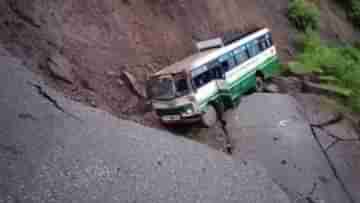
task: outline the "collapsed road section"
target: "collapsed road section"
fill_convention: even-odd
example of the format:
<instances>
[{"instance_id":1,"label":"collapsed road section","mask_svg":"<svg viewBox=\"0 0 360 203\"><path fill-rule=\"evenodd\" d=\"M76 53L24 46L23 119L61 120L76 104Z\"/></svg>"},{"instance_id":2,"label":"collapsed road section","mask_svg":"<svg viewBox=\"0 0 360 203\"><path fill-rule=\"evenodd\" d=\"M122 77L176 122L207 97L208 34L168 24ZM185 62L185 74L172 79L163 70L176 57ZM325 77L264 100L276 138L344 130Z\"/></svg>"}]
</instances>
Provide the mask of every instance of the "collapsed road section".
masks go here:
<instances>
[{"instance_id":1,"label":"collapsed road section","mask_svg":"<svg viewBox=\"0 0 360 203\"><path fill-rule=\"evenodd\" d=\"M340 124L335 128L328 129L335 135L339 136L343 144L352 144L353 148L349 149L334 146L329 148L332 152L324 152L322 145L326 142L330 145L334 139L330 137L318 137L324 135L313 135L313 125L309 122L308 115L319 116L319 112L325 112L314 108L324 107L325 103L320 101L315 104L310 102L319 100L319 96L299 95L300 98L306 98L299 103L294 97L280 94L256 94L244 98L238 108L226 114L227 129L234 143L233 158L245 163L250 160L256 160L262 163L268 170L270 175L295 202L341 202L352 203L360 201L358 186L360 182L358 176L360 157L360 143L356 133L349 132L350 127ZM341 119L335 117L329 120L329 115L320 117L325 125L332 125ZM349 136L353 136L352 143L349 143ZM307 105L299 105L305 103ZM325 140L331 138L332 140Z\"/></svg>"},{"instance_id":2,"label":"collapsed road section","mask_svg":"<svg viewBox=\"0 0 360 203\"><path fill-rule=\"evenodd\" d=\"M73 102L48 88L22 65L13 63L6 57L0 55L0 113L0 202L122 202L135 202L139 203L156 202L170 203L174 202L200 202L215 203L239 202L290 203L288 197L267 175L265 168L253 161L245 166L235 161L230 157L208 147L163 131L144 127L135 123L118 119L108 113ZM80 119L69 117L68 112Z\"/></svg>"}]
</instances>

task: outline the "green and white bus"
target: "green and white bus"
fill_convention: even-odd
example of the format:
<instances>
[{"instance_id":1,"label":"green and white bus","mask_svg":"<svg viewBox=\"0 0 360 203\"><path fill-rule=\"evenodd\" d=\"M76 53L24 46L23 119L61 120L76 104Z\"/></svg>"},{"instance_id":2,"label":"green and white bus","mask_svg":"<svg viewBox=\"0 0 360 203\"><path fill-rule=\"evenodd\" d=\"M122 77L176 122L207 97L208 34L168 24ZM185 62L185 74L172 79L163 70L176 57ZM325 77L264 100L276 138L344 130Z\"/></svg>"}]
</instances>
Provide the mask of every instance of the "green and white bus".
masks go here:
<instances>
[{"instance_id":1,"label":"green and white bus","mask_svg":"<svg viewBox=\"0 0 360 203\"><path fill-rule=\"evenodd\" d=\"M148 82L147 87L148 94L151 99L152 106L162 123L166 124L187 123L200 121L206 126L212 126L217 121L219 113L222 113L225 109L236 106L242 95L252 89L262 91L264 87L264 81L270 77L279 70L279 61L270 30L266 28L262 28L242 36L228 44L220 43L221 45L215 48L210 45L216 42L222 42L221 38L203 42L198 44L199 52L163 69L151 76Z\"/></svg>"}]
</instances>

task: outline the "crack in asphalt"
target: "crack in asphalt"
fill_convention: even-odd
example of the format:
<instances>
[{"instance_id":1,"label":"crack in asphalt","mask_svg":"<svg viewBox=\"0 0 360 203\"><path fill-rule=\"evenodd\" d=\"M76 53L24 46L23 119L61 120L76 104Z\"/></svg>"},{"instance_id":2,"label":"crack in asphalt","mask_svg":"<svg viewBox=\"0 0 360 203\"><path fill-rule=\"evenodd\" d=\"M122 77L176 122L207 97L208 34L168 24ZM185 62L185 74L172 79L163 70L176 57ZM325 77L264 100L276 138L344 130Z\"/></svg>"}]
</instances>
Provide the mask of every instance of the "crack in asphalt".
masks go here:
<instances>
[{"instance_id":1,"label":"crack in asphalt","mask_svg":"<svg viewBox=\"0 0 360 203\"><path fill-rule=\"evenodd\" d=\"M340 176L338 171L335 165L331 159L328 153L328 150L335 145L340 142L355 142L360 141L360 128L355 128L355 129L358 133L358 139L345 139L337 136L332 133L328 132L325 128L327 126L333 125L343 120L345 116L341 113L336 113L334 117L324 122L316 124L312 123L310 119L306 116L305 117L309 124L310 130L311 128L311 133L318 146L322 152L336 180L339 184L341 188L350 202L351 203L356 203L356 202L350 191L347 188L345 183ZM332 143L326 148L323 147L316 131L316 129L318 129L324 131L326 135L334 139L336 140ZM306 199L308 203L312 203L315 202L311 199ZM306 109L305 105L303 108Z\"/></svg>"},{"instance_id":2,"label":"crack in asphalt","mask_svg":"<svg viewBox=\"0 0 360 203\"><path fill-rule=\"evenodd\" d=\"M335 113L333 116L333 118L331 118L326 121L316 124L312 124L312 126L316 127L323 128L327 126L333 125L340 122L344 119L344 115L341 113Z\"/></svg>"},{"instance_id":3,"label":"crack in asphalt","mask_svg":"<svg viewBox=\"0 0 360 203\"><path fill-rule=\"evenodd\" d=\"M0 197L0 202L4 202L2 201L9 202L13 202L17 203L21 202L19 198L14 194L10 194L12 193L10 192L8 187L4 184L0 184L0 195L3 195L2 200Z\"/></svg>"},{"instance_id":4,"label":"crack in asphalt","mask_svg":"<svg viewBox=\"0 0 360 203\"><path fill-rule=\"evenodd\" d=\"M334 163L333 162L327 152L322 145L316 132L316 128L319 128L311 124L310 125L311 132L313 136L313 137L321 150L326 159L331 170L335 178L338 182L340 185L340 186L346 195L348 199L351 203L355 203L355 201L351 193L350 192L347 188L344 182L341 178Z\"/></svg>"},{"instance_id":5,"label":"crack in asphalt","mask_svg":"<svg viewBox=\"0 0 360 203\"><path fill-rule=\"evenodd\" d=\"M33 121L37 121L38 119L30 113L20 113L19 115L18 113L18 118L26 120L28 120L28 119Z\"/></svg>"},{"instance_id":6,"label":"crack in asphalt","mask_svg":"<svg viewBox=\"0 0 360 203\"><path fill-rule=\"evenodd\" d=\"M356 121L356 123L354 120L350 119L351 122L354 129L355 130L358 137L359 142L360 140L360 121Z\"/></svg>"},{"instance_id":7,"label":"crack in asphalt","mask_svg":"<svg viewBox=\"0 0 360 203\"><path fill-rule=\"evenodd\" d=\"M314 182L313 185L313 187L311 191L308 196L311 196L309 197L313 196L317 189L318 184L316 183L318 182Z\"/></svg>"},{"instance_id":8,"label":"crack in asphalt","mask_svg":"<svg viewBox=\"0 0 360 203\"><path fill-rule=\"evenodd\" d=\"M313 127L322 131L328 136L334 139L339 142L356 142L360 141L360 139L356 138L357 139L345 139L334 134L330 132L322 126L319 126L311 124L312 126Z\"/></svg>"},{"instance_id":9,"label":"crack in asphalt","mask_svg":"<svg viewBox=\"0 0 360 203\"><path fill-rule=\"evenodd\" d=\"M232 143L231 136L227 129L226 124L227 126L227 121L222 117L224 116L220 116L221 129L223 130L224 134L224 139L225 137L224 142L225 142L224 145L226 152L230 155L234 154L233 153L234 148L234 144Z\"/></svg>"},{"instance_id":10,"label":"crack in asphalt","mask_svg":"<svg viewBox=\"0 0 360 203\"><path fill-rule=\"evenodd\" d=\"M303 200L304 200L309 203L316 203L316 202L313 197L318 187L318 183L316 182L314 182L311 190L307 195L305 195L301 193L297 192L298 193L294 195L298 197L296 197L294 202L296 203L299 202L303 202Z\"/></svg>"},{"instance_id":11,"label":"crack in asphalt","mask_svg":"<svg viewBox=\"0 0 360 203\"><path fill-rule=\"evenodd\" d=\"M341 141L337 140L334 140L331 144L326 147L325 150L327 152L338 143Z\"/></svg>"},{"instance_id":12,"label":"crack in asphalt","mask_svg":"<svg viewBox=\"0 0 360 203\"><path fill-rule=\"evenodd\" d=\"M58 101L51 96L46 92L41 85L30 82L28 83L33 87L37 89L37 93L51 103L56 109L72 118L76 120L82 121L81 120L81 119L71 113L66 111L58 102Z\"/></svg>"},{"instance_id":13,"label":"crack in asphalt","mask_svg":"<svg viewBox=\"0 0 360 203\"><path fill-rule=\"evenodd\" d=\"M7 152L13 155L18 156L22 154L23 154L23 152L19 150L17 146L13 145L8 145L0 144L0 150L6 152Z\"/></svg>"}]
</instances>

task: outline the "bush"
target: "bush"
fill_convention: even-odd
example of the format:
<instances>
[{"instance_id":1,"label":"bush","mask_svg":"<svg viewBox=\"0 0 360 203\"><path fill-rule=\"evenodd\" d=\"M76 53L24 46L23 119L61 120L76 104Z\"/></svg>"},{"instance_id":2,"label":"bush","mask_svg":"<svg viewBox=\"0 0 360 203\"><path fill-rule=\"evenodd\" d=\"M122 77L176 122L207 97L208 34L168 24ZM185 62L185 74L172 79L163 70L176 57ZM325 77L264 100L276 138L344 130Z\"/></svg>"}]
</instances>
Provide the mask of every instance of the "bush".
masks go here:
<instances>
[{"instance_id":1,"label":"bush","mask_svg":"<svg viewBox=\"0 0 360 203\"><path fill-rule=\"evenodd\" d=\"M351 20L355 26L360 27L360 0L352 0L351 7L350 7L348 15Z\"/></svg>"},{"instance_id":2,"label":"bush","mask_svg":"<svg viewBox=\"0 0 360 203\"><path fill-rule=\"evenodd\" d=\"M349 18L356 27L360 28L360 0L337 0L337 2L345 8L347 13L348 18Z\"/></svg>"},{"instance_id":3,"label":"bush","mask_svg":"<svg viewBox=\"0 0 360 203\"><path fill-rule=\"evenodd\" d=\"M300 30L305 31L309 29L316 30L318 27L320 15L320 13L316 5L312 3L308 2L304 0L292 0L289 5L288 12L288 16L289 20L293 23L296 28Z\"/></svg>"},{"instance_id":4,"label":"bush","mask_svg":"<svg viewBox=\"0 0 360 203\"><path fill-rule=\"evenodd\" d=\"M351 95L344 101L351 106L355 111L360 112L360 49L351 46L339 47L331 47L321 42L317 34L313 32L308 32L302 37L303 41L302 43L303 47L302 53L297 57L295 62L292 62L289 66L294 72L298 71L304 73L315 72L325 78L334 78L334 80L328 80L327 84L330 84L338 87L346 91L349 90Z\"/></svg>"}]
</instances>

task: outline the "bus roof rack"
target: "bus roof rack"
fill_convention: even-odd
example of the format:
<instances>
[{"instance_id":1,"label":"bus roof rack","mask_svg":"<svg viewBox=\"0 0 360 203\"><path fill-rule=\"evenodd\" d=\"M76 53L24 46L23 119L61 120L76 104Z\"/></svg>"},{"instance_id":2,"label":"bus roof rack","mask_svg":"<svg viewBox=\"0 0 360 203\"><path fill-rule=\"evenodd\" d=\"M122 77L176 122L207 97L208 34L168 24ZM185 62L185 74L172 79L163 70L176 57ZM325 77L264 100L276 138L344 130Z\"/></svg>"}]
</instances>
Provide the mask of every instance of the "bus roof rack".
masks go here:
<instances>
[{"instance_id":1,"label":"bus roof rack","mask_svg":"<svg viewBox=\"0 0 360 203\"><path fill-rule=\"evenodd\" d=\"M196 46L199 52L205 51L210 49L223 47L224 45L224 43L222 38L216 38L212 39L198 42L197 41Z\"/></svg>"},{"instance_id":2,"label":"bus roof rack","mask_svg":"<svg viewBox=\"0 0 360 203\"><path fill-rule=\"evenodd\" d=\"M227 45L239 40L245 37L262 29L264 28L262 27L257 27L250 29L245 32L239 31L231 31L224 34L223 39L224 45Z\"/></svg>"},{"instance_id":3,"label":"bus roof rack","mask_svg":"<svg viewBox=\"0 0 360 203\"><path fill-rule=\"evenodd\" d=\"M221 37L220 37L203 41L200 41L196 43L196 48L197 48L199 52L205 51L210 49L219 48L228 45L245 37L258 31L262 29L264 29L264 27L256 27L256 26L250 29L246 29L248 30L244 32L242 31L234 31L226 32L221 39Z\"/></svg>"}]
</instances>

